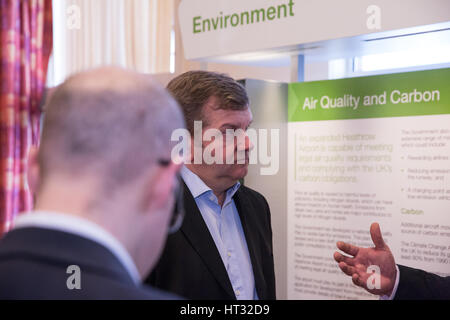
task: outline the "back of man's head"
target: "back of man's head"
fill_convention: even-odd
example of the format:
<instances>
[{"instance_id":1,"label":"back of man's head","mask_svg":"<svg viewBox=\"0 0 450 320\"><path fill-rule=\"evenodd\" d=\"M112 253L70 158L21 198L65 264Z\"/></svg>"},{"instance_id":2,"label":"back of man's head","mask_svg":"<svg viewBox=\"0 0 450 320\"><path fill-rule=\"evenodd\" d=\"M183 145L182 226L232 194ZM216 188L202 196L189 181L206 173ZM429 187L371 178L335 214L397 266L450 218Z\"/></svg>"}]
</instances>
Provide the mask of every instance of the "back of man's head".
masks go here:
<instances>
[{"instance_id":1,"label":"back of man's head","mask_svg":"<svg viewBox=\"0 0 450 320\"><path fill-rule=\"evenodd\" d=\"M61 175L75 179L84 176L97 176L100 181L105 195L132 182L140 176L144 170L157 163L158 160L170 160L171 146L171 134L173 130L184 126L183 117L174 99L162 88L147 76L117 68L109 67L86 72L73 76L55 90L46 107L41 144L38 159L40 168L41 186L55 175Z\"/></svg>"},{"instance_id":2,"label":"back of man's head","mask_svg":"<svg viewBox=\"0 0 450 320\"><path fill-rule=\"evenodd\" d=\"M117 68L109 67L78 74L70 78L55 90L46 106L41 144L37 156L34 150L30 151L29 172L30 181L36 192L36 210L72 216L95 223L114 236L129 252L142 278L148 273L161 251L167 232L174 202L174 191L176 184L176 176L179 166L171 162L172 145L171 138L173 130L185 127L183 115L175 100L166 91L147 76Z\"/></svg>"}]
</instances>

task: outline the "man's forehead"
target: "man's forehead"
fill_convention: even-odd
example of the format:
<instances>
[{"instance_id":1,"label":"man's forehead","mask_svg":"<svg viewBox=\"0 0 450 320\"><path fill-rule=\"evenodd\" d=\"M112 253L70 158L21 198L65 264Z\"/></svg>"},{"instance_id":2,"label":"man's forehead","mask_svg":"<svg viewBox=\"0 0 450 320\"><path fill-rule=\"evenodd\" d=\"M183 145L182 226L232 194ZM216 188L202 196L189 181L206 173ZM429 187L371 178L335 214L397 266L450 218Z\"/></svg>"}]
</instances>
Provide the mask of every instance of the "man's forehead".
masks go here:
<instances>
[{"instance_id":1,"label":"man's forehead","mask_svg":"<svg viewBox=\"0 0 450 320\"><path fill-rule=\"evenodd\" d=\"M224 109L220 109L210 110L206 116L207 122L208 120L209 125L219 128L226 125L231 126L236 126L243 127L247 126L252 122L253 118L250 108L246 107L245 109L240 110Z\"/></svg>"}]
</instances>

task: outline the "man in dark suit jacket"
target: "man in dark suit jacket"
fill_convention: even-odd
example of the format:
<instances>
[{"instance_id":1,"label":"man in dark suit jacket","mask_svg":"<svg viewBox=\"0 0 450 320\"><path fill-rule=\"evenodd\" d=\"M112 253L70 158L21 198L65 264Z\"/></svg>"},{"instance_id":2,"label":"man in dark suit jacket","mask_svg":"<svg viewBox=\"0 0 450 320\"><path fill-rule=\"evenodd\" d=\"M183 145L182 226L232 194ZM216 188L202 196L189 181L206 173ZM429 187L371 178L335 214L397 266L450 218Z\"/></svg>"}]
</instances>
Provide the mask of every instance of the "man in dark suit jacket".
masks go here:
<instances>
[{"instance_id":1,"label":"man in dark suit jacket","mask_svg":"<svg viewBox=\"0 0 450 320\"><path fill-rule=\"evenodd\" d=\"M71 233L38 227L17 228L7 234L1 242L0 247L0 300L11 299L24 299L28 300L37 299L118 299L122 300L127 299L139 300L144 299L177 299L174 295L142 285L133 278L117 256L108 249L97 242ZM78 271L69 268L75 264L79 269L79 280L69 278ZM35 212L30 214L34 217L44 214Z\"/></svg>"},{"instance_id":2,"label":"man in dark suit jacket","mask_svg":"<svg viewBox=\"0 0 450 320\"><path fill-rule=\"evenodd\" d=\"M155 264L162 250L171 218L174 201L174 190L179 166L170 161L172 131L184 125L183 116L175 100L162 88L145 76L115 68L102 68L73 76L55 90L47 106L40 148L31 150L29 160L29 182L36 195L36 211L22 214L15 222L15 227L0 240L0 299L177 299L177 296L144 286L140 283Z\"/></svg>"},{"instance_id":3,"label":"man in dark suit jacket","mask_svg":"<svg viewBox=\"0 0 450 320\"><path fill-rule=\"evenodd\" d=\"M395 264L394 257L382 237L379 224L375 223L371 225L370 232L375 248L363 248L342 242L336 243L339 249L354 257L347 257L336 251L334 257L342 271L346 274L352 277L353 283L365 289L369 292L380 296L384 299L407 300L414 300L418 299L425 300L432 300L450 299L450 277L443 277L421 270ZM371 265L375 265L379 266L381 271L380 277L380 287L368 288L367 282L372 273L368 273L367 268Z\"/></svg>"},{"instance_id":4,"label":"man in dark suit jacket","mask_svg":"<svg viewBox=\"0 0 450 320\"><path fill-rule=\"evenodd\" d=\"M177 77L169 83L168 90L180 104L184 113L190 141L185 156L186 164L181 170L181 175L185 183L184 207L186 216L179 232L170 236L160 260L146 282L159 288L171 291L191 299L218 299L222 300L247 299L276 299L270 210L266 200L261 194L244 186L239 182L247 173L249 161L249 151L253 149L246 132L252 120L248 98L244 88L234 80L226 75L201 71L191 71ZM235 138L225 138L228 129ZM212 133L214 141L204 137ZM204 159L209 156L214 159Z\"/></svg>"}]
</instances>

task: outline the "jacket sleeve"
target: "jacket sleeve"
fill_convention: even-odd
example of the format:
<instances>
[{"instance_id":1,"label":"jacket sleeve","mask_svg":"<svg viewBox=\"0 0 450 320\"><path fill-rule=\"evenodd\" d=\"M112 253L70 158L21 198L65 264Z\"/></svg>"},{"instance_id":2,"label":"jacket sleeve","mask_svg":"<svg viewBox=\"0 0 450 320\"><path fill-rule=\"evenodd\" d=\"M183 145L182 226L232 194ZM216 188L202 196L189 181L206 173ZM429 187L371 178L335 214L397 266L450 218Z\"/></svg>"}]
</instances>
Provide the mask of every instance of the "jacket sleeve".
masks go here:
<instances>
[{"instance_id":1,"label":"jacket sleeve","mask_svg":"<svg viewBox=\"0 0 450 320\"><path fill-rule=\"evenodd\" d=\"M398 265L400 273L399 285L394 300L450 300L450 277L441 277L435 274L429 273L422 270L412 268L404 266Z\"/></svg>"}]
</instances>

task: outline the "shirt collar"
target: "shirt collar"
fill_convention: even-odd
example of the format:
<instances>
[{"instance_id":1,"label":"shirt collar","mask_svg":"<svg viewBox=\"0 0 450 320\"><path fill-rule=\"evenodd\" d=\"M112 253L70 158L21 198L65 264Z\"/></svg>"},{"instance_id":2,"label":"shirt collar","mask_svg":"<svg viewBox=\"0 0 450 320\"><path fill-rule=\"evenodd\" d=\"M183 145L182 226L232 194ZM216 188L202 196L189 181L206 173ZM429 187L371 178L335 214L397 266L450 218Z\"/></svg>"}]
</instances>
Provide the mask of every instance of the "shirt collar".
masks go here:
<instances>
[{"instance_id":1,"label":"shirt collar","mask_svg":"<svg viewBox=\"0 0 450 320\"><path fill-rule=\"evenodd\" d=\"M209 191L213 190L207 186L198 176L185 166L182 166L181 171L180 169L180 174L182 178L191 192L192 196L193 194L194 199Z\"/></svg>"},{"instance_id":2,"label":"shirt collar","mask_svg":"<svg viewBox=\"0 0 450 320\"><path fill-rule=\"evenodd\" d=\"M212 192L212 189L205 184L198 175L197 175L185 166L182 166L180 173L183 179L190 191L194 198L195 199L208 192ZM241 185L240 181L235 184L227 190L227 197L231 199L237 191Z\"/></svg>"},{"instance_id":3,"label":"shirt collar","mask_svg":"<svg viewBox=\"0 0 450 320\"><path fill-rule=\"evenodd\" d=\"M14 229L33 227L37 227L61 231L77 235L96 242L102 245L111 251L116 256L126 269L135 283L140 285L141 281L141 277L133 260L124 246L110 233L99 225L82 218L67 214L57 212L41 211L35 211L31 212L25 213L15 219L14 224Z\"/></svg>"}]
</instances>

